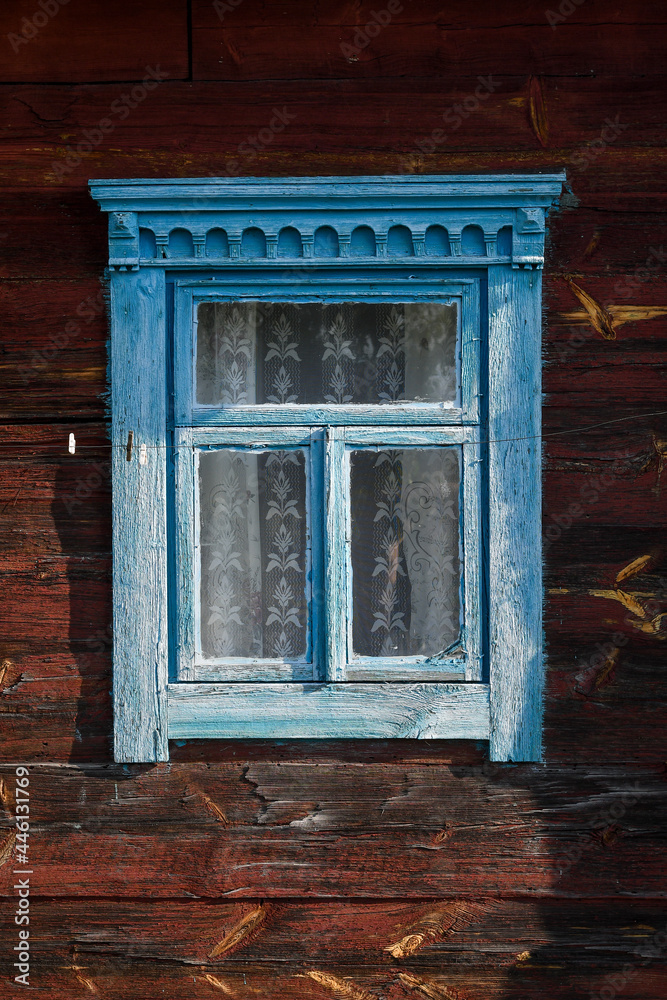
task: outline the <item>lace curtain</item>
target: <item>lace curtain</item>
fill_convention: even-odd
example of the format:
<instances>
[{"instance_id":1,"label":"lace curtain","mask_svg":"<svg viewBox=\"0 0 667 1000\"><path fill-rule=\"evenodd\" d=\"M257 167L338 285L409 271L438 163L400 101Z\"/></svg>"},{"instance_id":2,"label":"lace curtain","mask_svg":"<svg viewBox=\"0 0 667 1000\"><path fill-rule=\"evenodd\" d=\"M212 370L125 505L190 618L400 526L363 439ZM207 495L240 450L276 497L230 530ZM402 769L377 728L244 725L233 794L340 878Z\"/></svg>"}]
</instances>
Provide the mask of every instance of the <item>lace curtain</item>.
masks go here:
<instances>
[{"instance_id":1,"label":"lace curtain","mask_svg":"<svg viewBox=\"0 0 667 1000\"><path fill-rule=\"evenodd\" d=\"M431 402L455 402L457 389L457 305L437 303L268 303L255 301L238 303L201 303L198 308L196 379L196 401L201 405L356 403L389 404L403 400Z\"/></svg>"},{"instance_id":2,"label":"lace curtain","mask_svg":"<svg viewBox=\"0 0 667 1000\"><path fill-rule=\"evenodd\" d=\"M459 561L459 511L460 453L458 448L378 450L353 451L351 465L351 556L353 576L353 647L356 654L364 656L433 656L453 644L460 636Z\"/></svg>"},{"instance_id":3,"label":"lace curtain","mask_svg":"<svg viewBox=\"0 0 667 1000\"><path fill-rule=\"evenodd\" d=\"M252 453L229 449L217 449L200 453L199 470L200 499L201 637L203 658L243 657L303 660L307 646L307 575L310 569L307 535L305 455L301 449Z\"/></svg>"},{"instance_id":4,"label":"lace curtain","mask_svg":"<svg viewBox=\"0 0 667 1000\"><path fill-rule=\"evenodd\" d=\"M399 401L455 401L457 389L457 305L437 303L202 303L198 310L197 355L197 401L205 405L328 403L390 404ZM309 568L305 455L303 449L257 452L220 448L200 453L201 644L204 658L240 657L303 660L308 647L307 586ZM435 655L456 641L460 633L458 502L460 475L459 449L434 447L355 451L351 460L351 497L354 653L366 656Z\"/></svg>"}]
</instances>

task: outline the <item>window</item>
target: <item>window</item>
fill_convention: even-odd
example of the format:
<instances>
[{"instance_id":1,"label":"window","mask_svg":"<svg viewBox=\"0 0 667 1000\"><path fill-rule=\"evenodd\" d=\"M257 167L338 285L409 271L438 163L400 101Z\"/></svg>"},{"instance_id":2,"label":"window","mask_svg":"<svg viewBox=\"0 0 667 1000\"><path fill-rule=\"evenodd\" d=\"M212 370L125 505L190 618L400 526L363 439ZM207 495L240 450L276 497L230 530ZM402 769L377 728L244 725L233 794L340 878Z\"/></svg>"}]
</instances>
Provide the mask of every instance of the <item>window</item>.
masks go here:
<instances>
[{"instance_id":1,"label":"window","mask_svg":"<svg viewBox=\"0 0 667 1000\"><path fill-rule=\"evenodd\" d=\"M541 741L540 363L541 272L546 212L562 188L559 176L250 179L93 182L92 194L109 214L114 535L114 676L115 754L118 761L166 760L169 738L488 738L492 760L539 760Z\"/></svg>"}]
</instances>

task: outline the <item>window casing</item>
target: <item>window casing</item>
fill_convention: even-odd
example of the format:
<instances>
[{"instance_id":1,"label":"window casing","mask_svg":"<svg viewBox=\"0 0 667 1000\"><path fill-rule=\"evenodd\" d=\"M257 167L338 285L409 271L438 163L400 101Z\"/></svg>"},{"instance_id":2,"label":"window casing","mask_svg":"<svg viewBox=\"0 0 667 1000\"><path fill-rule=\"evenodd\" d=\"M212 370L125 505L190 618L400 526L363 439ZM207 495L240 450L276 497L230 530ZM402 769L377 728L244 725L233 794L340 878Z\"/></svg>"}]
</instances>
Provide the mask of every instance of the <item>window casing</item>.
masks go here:
<instances>
[{"instance_id":1,"label":"window casing","mask_svg":"<svg viewBox=\"0 0 667 1000\"><path fill-rule=\"evenodd\" d=\"M168 738L333 738L388 737L489 739L492 759L539 759L541 740L540 370L540 280L546 211L561 188L561 176L495 178L371 178L94 182L92 192L110 216L114 526L114 687L116 760L168 760Z\"/></svg>"}]
</instances>

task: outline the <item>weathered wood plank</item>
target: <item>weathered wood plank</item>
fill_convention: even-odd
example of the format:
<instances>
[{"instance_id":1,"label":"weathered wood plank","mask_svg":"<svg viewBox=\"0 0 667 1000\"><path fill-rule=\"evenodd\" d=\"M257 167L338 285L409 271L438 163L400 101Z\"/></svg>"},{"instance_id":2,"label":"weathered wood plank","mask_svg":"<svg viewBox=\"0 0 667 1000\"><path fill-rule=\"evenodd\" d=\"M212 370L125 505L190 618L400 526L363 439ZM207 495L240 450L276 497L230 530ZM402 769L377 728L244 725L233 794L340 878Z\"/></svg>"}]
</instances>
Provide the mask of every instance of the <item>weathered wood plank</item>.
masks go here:
<instances>
[{"instance_id":1,"label":"weathered wood plank","mask_svg":"<svg viewBox=\"0 0 667 1000\"><path fill-rule=\"evenodd\" d=\"M107 359L105 345L108 338L105 294L99 279L66 281L61 276L49 281L4 281L0 290L0 307L4 313L2 359L0 363L3 385L0 419L10 421L40 414L43 419L59 416L98 418L103 415L104 403L100 397L105 390ZM54 212L49 222L43 217L44 228L59 229L59 210L52 206ZM37 209L32 218L33 226L39 214Z\"/></svg>"},{"instance_id":2,"label":"weathered wood plank","mask_svg":"<svg viewBox=\"0 0 667 1000\"><path fill-rule=\"evenodd\" d=\"M541 604L542 568L539 556L541 504L539 436L541 432L541 283L539 271L514 270L509 281L498 267L489 267L488 432L488 488L489 492L488 581L491 599L488 627L491 725L490 759L521 761L542 759L541 731L543 679Z\"/></svg>"},{"instance_id":3,"label":"weathered wood plank","mask_svg":"<svg viewBox=\"0 0 667 1000\"><path fill-rule=\"evenodd\" d=\"M0 10L0 35L3 39L3 57L0 71L2 80L33 82L142 80L148 67L158 65L174 79L188 77L187 8L185 0L145 0L131 7L110 6L101 0L87 0L84 18L75 3L71 7L67 0L38 4L30 0L15 0Z\"/></svg>"},{"instance_id":4,"label":"weathered wood plank","mask_svg":"<svg viewBox=\"0 0 667 1000\"><path fill-rule=\"evenodd\" d=\"M368 20L376 6L369 0L362 0L352 9L340 4L337 0L314 0L305 9L299 0L264 0L261 6L229 3L227 10L223 5L217 10L206 0L193 0L192 9L193 28L210 28L225 24L229 27L273 26L277 28L323 26L348 26L354 28ZM472 9L462 0L456 0L443 9L439 0L419 0L418 4L393 4L392 23L409 25L416 22L434 23L442 30L460 30L473 31L481 28L534 27L540 29L549 23L542 0L523 0L520 24L512 5L500 5L492 0L479 0ZM659 25L664 22L664 9L659 0L649 0L640 7L633 3L620 4L614 10L614 16L605 17L597 6L577 6L567 18L570 26L595 25L603 29L609 23L614 24L622 17L624 24Z\"/></svg>"},{"instance_id":5,"label":"weathered wood plank","mask_svg":"<svg viewBox=\"0 0 667 1000\"><path fill-rule=\"evenodd\" d=\"M385 1000L402 1000L426 996L447 998L454 996L463 1000L505 1000L509 997L520 996L529 1000L539 1000L546 994L555 1000L570 1000L574 996L588 996L591 990L611 989L607 976L612 975L611 982L618 981L620 966L608 958L595 967L569 969L565 961L546 968L539 962L521 961L514 968L480 969L438 968L424 975L418 966L413 972L409 964L380 970L350 963L323 967L308 962L301 964L276 963L273 968L251 965L236 967L184 966L151 960L131 961L122 957L70 956L60 968L43 976L33 972L30 982L49 995L50 1000L70 1000L74 996L96 993L112 1000L142 1000L146 997L166 995L172 1000L192 1000L193 996L261 997L265 1000L329 1000L337 996L371 1000L380 996ZM665 972L664 963L651 961L644 966L640 964L622 992L625 1000L650 1000L661 995Z\"/></svg>"},{"instance_id":6,"label":"weathered wood plank","mask_svg":"<svg viewBox=\"0 0 667 1000\"><path fill-rule=\"evenodd\" d=\"M640 74L661 75L665 69L654 44L657 26L650 24L584 24L578 17L564 18L557 31L548 21L545 8L520 15L523 22L509 25L476 26L474 13L468 25L450 26L442 10L425 12L419 3L408 16L408 5L398 4L403 16L395 19L386 5L375 17L372 4L340 10L328 23L304 18L296 31L278 15L266 20L237 18L231 3L221 21L201 4L193 13L194 79L249 80L267 79L366 78L398 77L413 73L429 78L440 74L444 65L448 72L491 74L539 74L556 78L613 72L629 77Z\"/></svg>"},{"instance_id":7,"label":"weathered wood plank","mask_svg":"<svg viewBox=\"0 0 667 1000\"><path fill-rule=\"evenodd\" d=\"M113 675L114 719L114 753L116 761L168 760L166 699L168 611L167 604L167 542L166 449L167 379L165 296L163 271L112 272L110 287L116 321L111 349L113 435L112 462L114 504L113 511L114 662ZM121 444L128 440L128 455Z\"/></svg>"},{"instance_id":8,"label":"weathered wood plank","mask_svg":"<svg viewBox=\"0 0 667 1000\"><path fill-rule=\"evenodd\" d=\"M622 88L613 75L544 82L551 138L543 148L530 125L527 75L509 76L470 114L453 111L480 88L477 74L451 75L433 81L412 76L393 80L314 81L306 90L298 81L276 82L268 91L265 84L163 82L125 117L113 111L125 89L122 84L75 87L0 87L0 110L10 125L4 140L4 184L13 187L82 189L89 177L247 174L358 173L370 162L381 172L547 171L568 166L575 193L589 208L633 202L650 194L664 198L664 183L660 169L664 157L661 119L662 81L649 78L626 79ZM114 128L91 149L85 138L106 117ZM287 114L284 129L265 135L277 108ZM348 105L357 107L358 134L350 147ZM617 134L610 138L607 119L617 122ZM224 129L220 121L220 100L225 99ZM25 242L25 234L18 231L17 246ZM602 131L609 139L600 153ZM629 170L634 174L632 186L626 183ZM319 135L314 149L312 135Z\"/></svg>"},{"instance_id":9,"label":"weathered wood plank","mask_svg":"<svg viewBox=\"0 0 667 1000\"><path fill-rule=\"evenodd\" d=\"M232 686L190 683L168 685L169 739L209 738L240 739L278 733L288 739L339 738L374 739L390 738L425 739L487 739L489 734L489 688L482 684L311 684L236 684Z\"/></svg>"},{"instance_id":10,"label":"weathered wood plank","mask_svg":"<svg viewBox=\"0 0 667 1000\"><path fill-rule=\"evenodd\" d=\"M580 968L592 961L620 964L631 959L636 949L649 944L653 931L665 924L662 901L617 899L612 910L607 901L547 899L536 901L482 897L474 902L443 898L424 901L251 901L201 904L195 901L128 901L108 899L62 900L55 908L51 901L34 900L35 939L43 964L50 970L67 956L68 941L75 939L80 956L113 958L121 952L128 959L174 962L222 970L252 964L271 966L279 962L332 962L338 967L354 964L379 969L397 969L396 957L385 950L403 940L412 932L421 939L404 944L409 969L435 969L444 962L486 970L493 965L508 970L527 947L533 961L553 961ZM209 955L245 918L257 912L260 922L219 957Z\"/></svg>"},{"instance_id":11,"label":"weathered wood plank","mask_svg":"<svg viewBox=\"0 0 667 1000\"><path fill-rule=\"evenodd\" d=\"M639 884L646 898L664 895L659 838L667 803L661 768L508 768L500 765L478 768L340 766L258 763L250 766L216 765L87 769L87 776L77 770L34 769L31 774L32 846L39 863L37 894L97 896L102 883L109 895L287 897L291 895L423 898L433 894L474 896L510 892L515 896L632 896ZM12 874L6 867L0 871L3 892L11 894ZM11 809L11 776L7 774L8 802Z\"/></svg>"}]
</instances>

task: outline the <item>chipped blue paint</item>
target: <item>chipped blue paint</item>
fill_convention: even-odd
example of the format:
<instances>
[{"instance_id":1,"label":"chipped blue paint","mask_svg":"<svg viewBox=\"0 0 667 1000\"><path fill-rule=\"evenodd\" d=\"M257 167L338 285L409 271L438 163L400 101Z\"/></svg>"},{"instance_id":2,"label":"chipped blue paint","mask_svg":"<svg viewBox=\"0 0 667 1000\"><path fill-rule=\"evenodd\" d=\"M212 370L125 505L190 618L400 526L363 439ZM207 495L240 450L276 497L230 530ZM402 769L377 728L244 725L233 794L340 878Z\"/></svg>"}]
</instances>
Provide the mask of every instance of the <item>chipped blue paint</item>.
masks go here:
<instances>
[{"instance_id":1,"label":"chipped blue paint","mask_svg":"<svg viewBox=\"0 0 667 1000\"><path fill-rule=\"evenodd\" d=\"M540 509L540 386L541 286L546 213L561 192L564 174L543 175L94 181L90 190L109 216L109 264L111 271L114 536L114 696L116 760L131 761L168 760L167 737L489 738L492 760L540 759L542 699ZM453 405L401 403L389 406L263 406L231 409L193 406L193 352L197 301L245 298L304 301L453 301L460 300L461 398ZM304 446L309 453L309 499L313 526L311 579L312 665L307 679L291 664L262 663L198 665L196 630L196 458L198 450L225 445L236 447ZM463 454L462 520L464 624L461 645L436 657L385 661L349 658L347 630L350 568L346 534L349 448L395 444L461 446ZM169 357L166 281L175 287L174 357ZM169 628L168 544L174 544L176 612ZM176 529L170 540L167 513L173 490ZM166 457L172 434L175 448L173 482ZM174 421L170 426L170 375L173 360ZM177 679L167 684L168 657L177 666ZM134 435L131 462L125 457L128 433ZM480 312L488 280L488 316Z\"/></svg>"}]
</instances>

